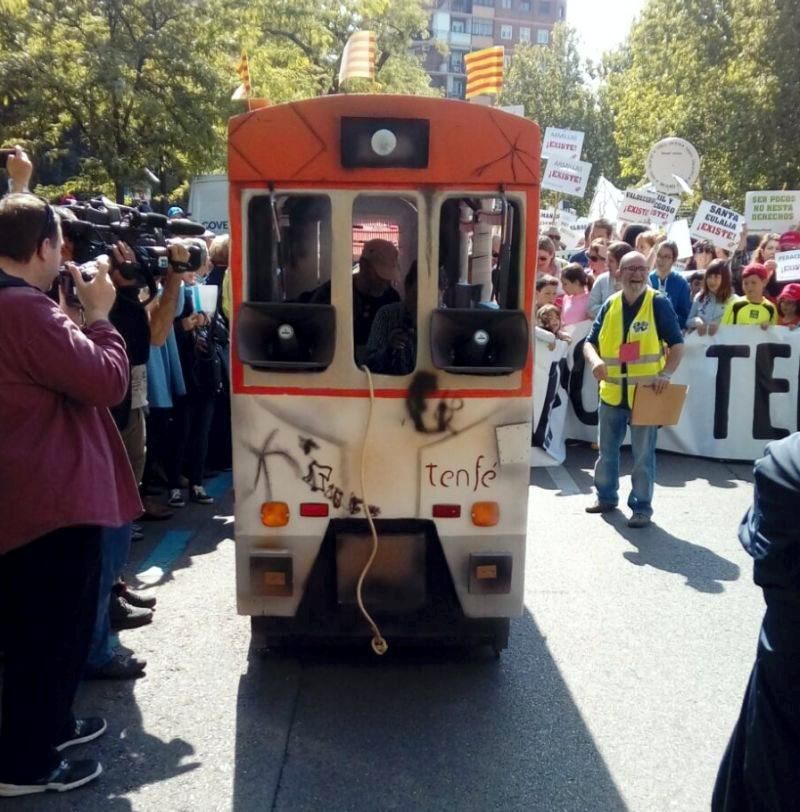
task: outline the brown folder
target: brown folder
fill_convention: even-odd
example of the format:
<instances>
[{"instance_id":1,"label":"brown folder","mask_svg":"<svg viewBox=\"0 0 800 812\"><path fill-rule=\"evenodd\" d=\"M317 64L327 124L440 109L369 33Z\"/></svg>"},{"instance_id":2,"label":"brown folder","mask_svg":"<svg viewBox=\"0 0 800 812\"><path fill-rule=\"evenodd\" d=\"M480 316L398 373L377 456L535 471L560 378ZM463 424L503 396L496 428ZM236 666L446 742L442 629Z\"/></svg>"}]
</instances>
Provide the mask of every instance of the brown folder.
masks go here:
<instances>
[{"instance_id":1,"label":"brown folder","mask_svg":"<svg viewBox=\"0 0 800 812\"><path fill-rule=\"evenodd\" d=\"M689 386L669 383L667 387L661 394L657 394L651 386L637 385L631 419L631 425L640 426L672 426L678 424Z\"/></svg>"}]
</instances>

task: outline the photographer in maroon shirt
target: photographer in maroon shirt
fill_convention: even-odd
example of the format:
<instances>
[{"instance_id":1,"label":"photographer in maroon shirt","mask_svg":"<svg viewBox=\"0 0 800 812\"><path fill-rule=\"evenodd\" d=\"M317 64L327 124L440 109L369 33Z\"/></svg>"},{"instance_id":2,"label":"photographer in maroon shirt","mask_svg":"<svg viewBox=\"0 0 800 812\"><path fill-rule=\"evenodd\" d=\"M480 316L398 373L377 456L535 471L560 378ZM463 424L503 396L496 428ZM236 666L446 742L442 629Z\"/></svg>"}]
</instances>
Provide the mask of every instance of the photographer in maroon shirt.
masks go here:
<instances>
[{"instance_id":1,"label":"photographer in maroon shirt","mask_svg":"<svg viewBox=\"0 0 800 812\"><path fill-rule=\"evenodd\" d=\"M126 397L129 369L124 342L107 318L116 296L105 265L89 283L84 281L74 265L68 265L85 315L82 329L46 293L56 280L61 259L62 234L57 214L47 203L29 194L12 194L0 200L0 517L0 630L6 652L0 724L0 796L71 789L95 778L102 770L94 760L61 760L62 749L100 736L107 726L101 718L74 719L71 707L86 658L97 606L101 526L118 526L135 518L142 510L134 478L120 436L108 410Z\"/></svg>"}]
</instances>

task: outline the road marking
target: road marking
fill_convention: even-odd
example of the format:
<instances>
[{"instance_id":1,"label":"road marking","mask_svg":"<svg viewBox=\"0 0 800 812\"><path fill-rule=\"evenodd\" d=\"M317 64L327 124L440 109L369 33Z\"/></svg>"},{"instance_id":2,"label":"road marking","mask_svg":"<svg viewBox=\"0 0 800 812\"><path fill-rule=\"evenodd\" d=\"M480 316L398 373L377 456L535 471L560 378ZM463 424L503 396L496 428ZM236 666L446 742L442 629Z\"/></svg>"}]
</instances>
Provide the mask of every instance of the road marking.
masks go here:
<instances>
[{"instance_id":1,"label":"road marking","mask_svg":"<svg viewBox=\"0 0 800 812\"><path fill-rule=\"evenodd\" d=\"M561 491L563 495L577 495L582 492L572 477L563 465L557 466L550 466L545 469L553 482Z\"/></svg>"},{"instance_id":2,"label":"road marking","mask_svg":"<svg viewBox=\"0 0 800 812\"><path fill-rule=\"evenodd\" d=\"M141 569L136 575L137 579L145 585L153 585L162 579L165 573L169 571L177 558L184 552L193 533L187 530L172 530L166 532L161 540L153 550L150 555L141 565Z\"/></svg>"}]
</instances>

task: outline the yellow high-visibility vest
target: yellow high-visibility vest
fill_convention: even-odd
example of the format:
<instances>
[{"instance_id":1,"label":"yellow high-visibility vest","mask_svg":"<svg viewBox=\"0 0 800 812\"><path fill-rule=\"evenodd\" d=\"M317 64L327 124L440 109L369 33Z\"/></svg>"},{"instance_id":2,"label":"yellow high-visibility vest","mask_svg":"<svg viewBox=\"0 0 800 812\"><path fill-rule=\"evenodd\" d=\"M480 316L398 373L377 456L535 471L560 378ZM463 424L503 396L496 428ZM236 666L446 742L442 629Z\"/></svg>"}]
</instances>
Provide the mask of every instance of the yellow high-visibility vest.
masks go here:
<instances>
[{"instance_id":1,"label":"yellow high-visibility vest","mask_svg":"<svg viewBox=\"0 0 800 812\"><path fill-rule=\"evenodd\" d=\"M599 354L607 366L608 378L600 383L600 397L603 402L614 406L622 404L622 386L627 385L627 401L630 408L633 404L636 384L650 384L665 366L664 347L657 330L653 302L657 292L648 285L641 305L627 332L623 336L623 291L612 294L599 334ZM625 363L620 360L620 349L622 344L639 343L638 360Z\"/></svg>"}]
</instances>

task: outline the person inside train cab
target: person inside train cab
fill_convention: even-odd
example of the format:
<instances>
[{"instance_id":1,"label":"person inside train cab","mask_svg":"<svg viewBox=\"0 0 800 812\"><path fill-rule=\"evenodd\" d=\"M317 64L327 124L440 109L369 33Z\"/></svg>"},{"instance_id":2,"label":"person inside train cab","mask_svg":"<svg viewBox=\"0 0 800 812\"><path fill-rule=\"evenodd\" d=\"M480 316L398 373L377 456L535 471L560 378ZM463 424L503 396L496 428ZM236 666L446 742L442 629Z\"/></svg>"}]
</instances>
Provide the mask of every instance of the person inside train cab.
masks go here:
<instances>
[{"instance_id":1,"label":"person inside train cab","mask_svg":"<svg viewBox=\"0 0 800 812\"><path fill-rule=\"evenodd\" d=\"M380 238L367 241L364 245L358 264L358 271L352 275L353 305L353 330L356 362L360 365L365 362L367 346L371 328L376 314L381 307L401 301L399 294L391 284L398 279L399 270L398 259L398 249L389 241ZM330 301L330 283L315 291L313 302ZM328 298L321 299L320 294Z\"/></svg>"}]
</instances>

